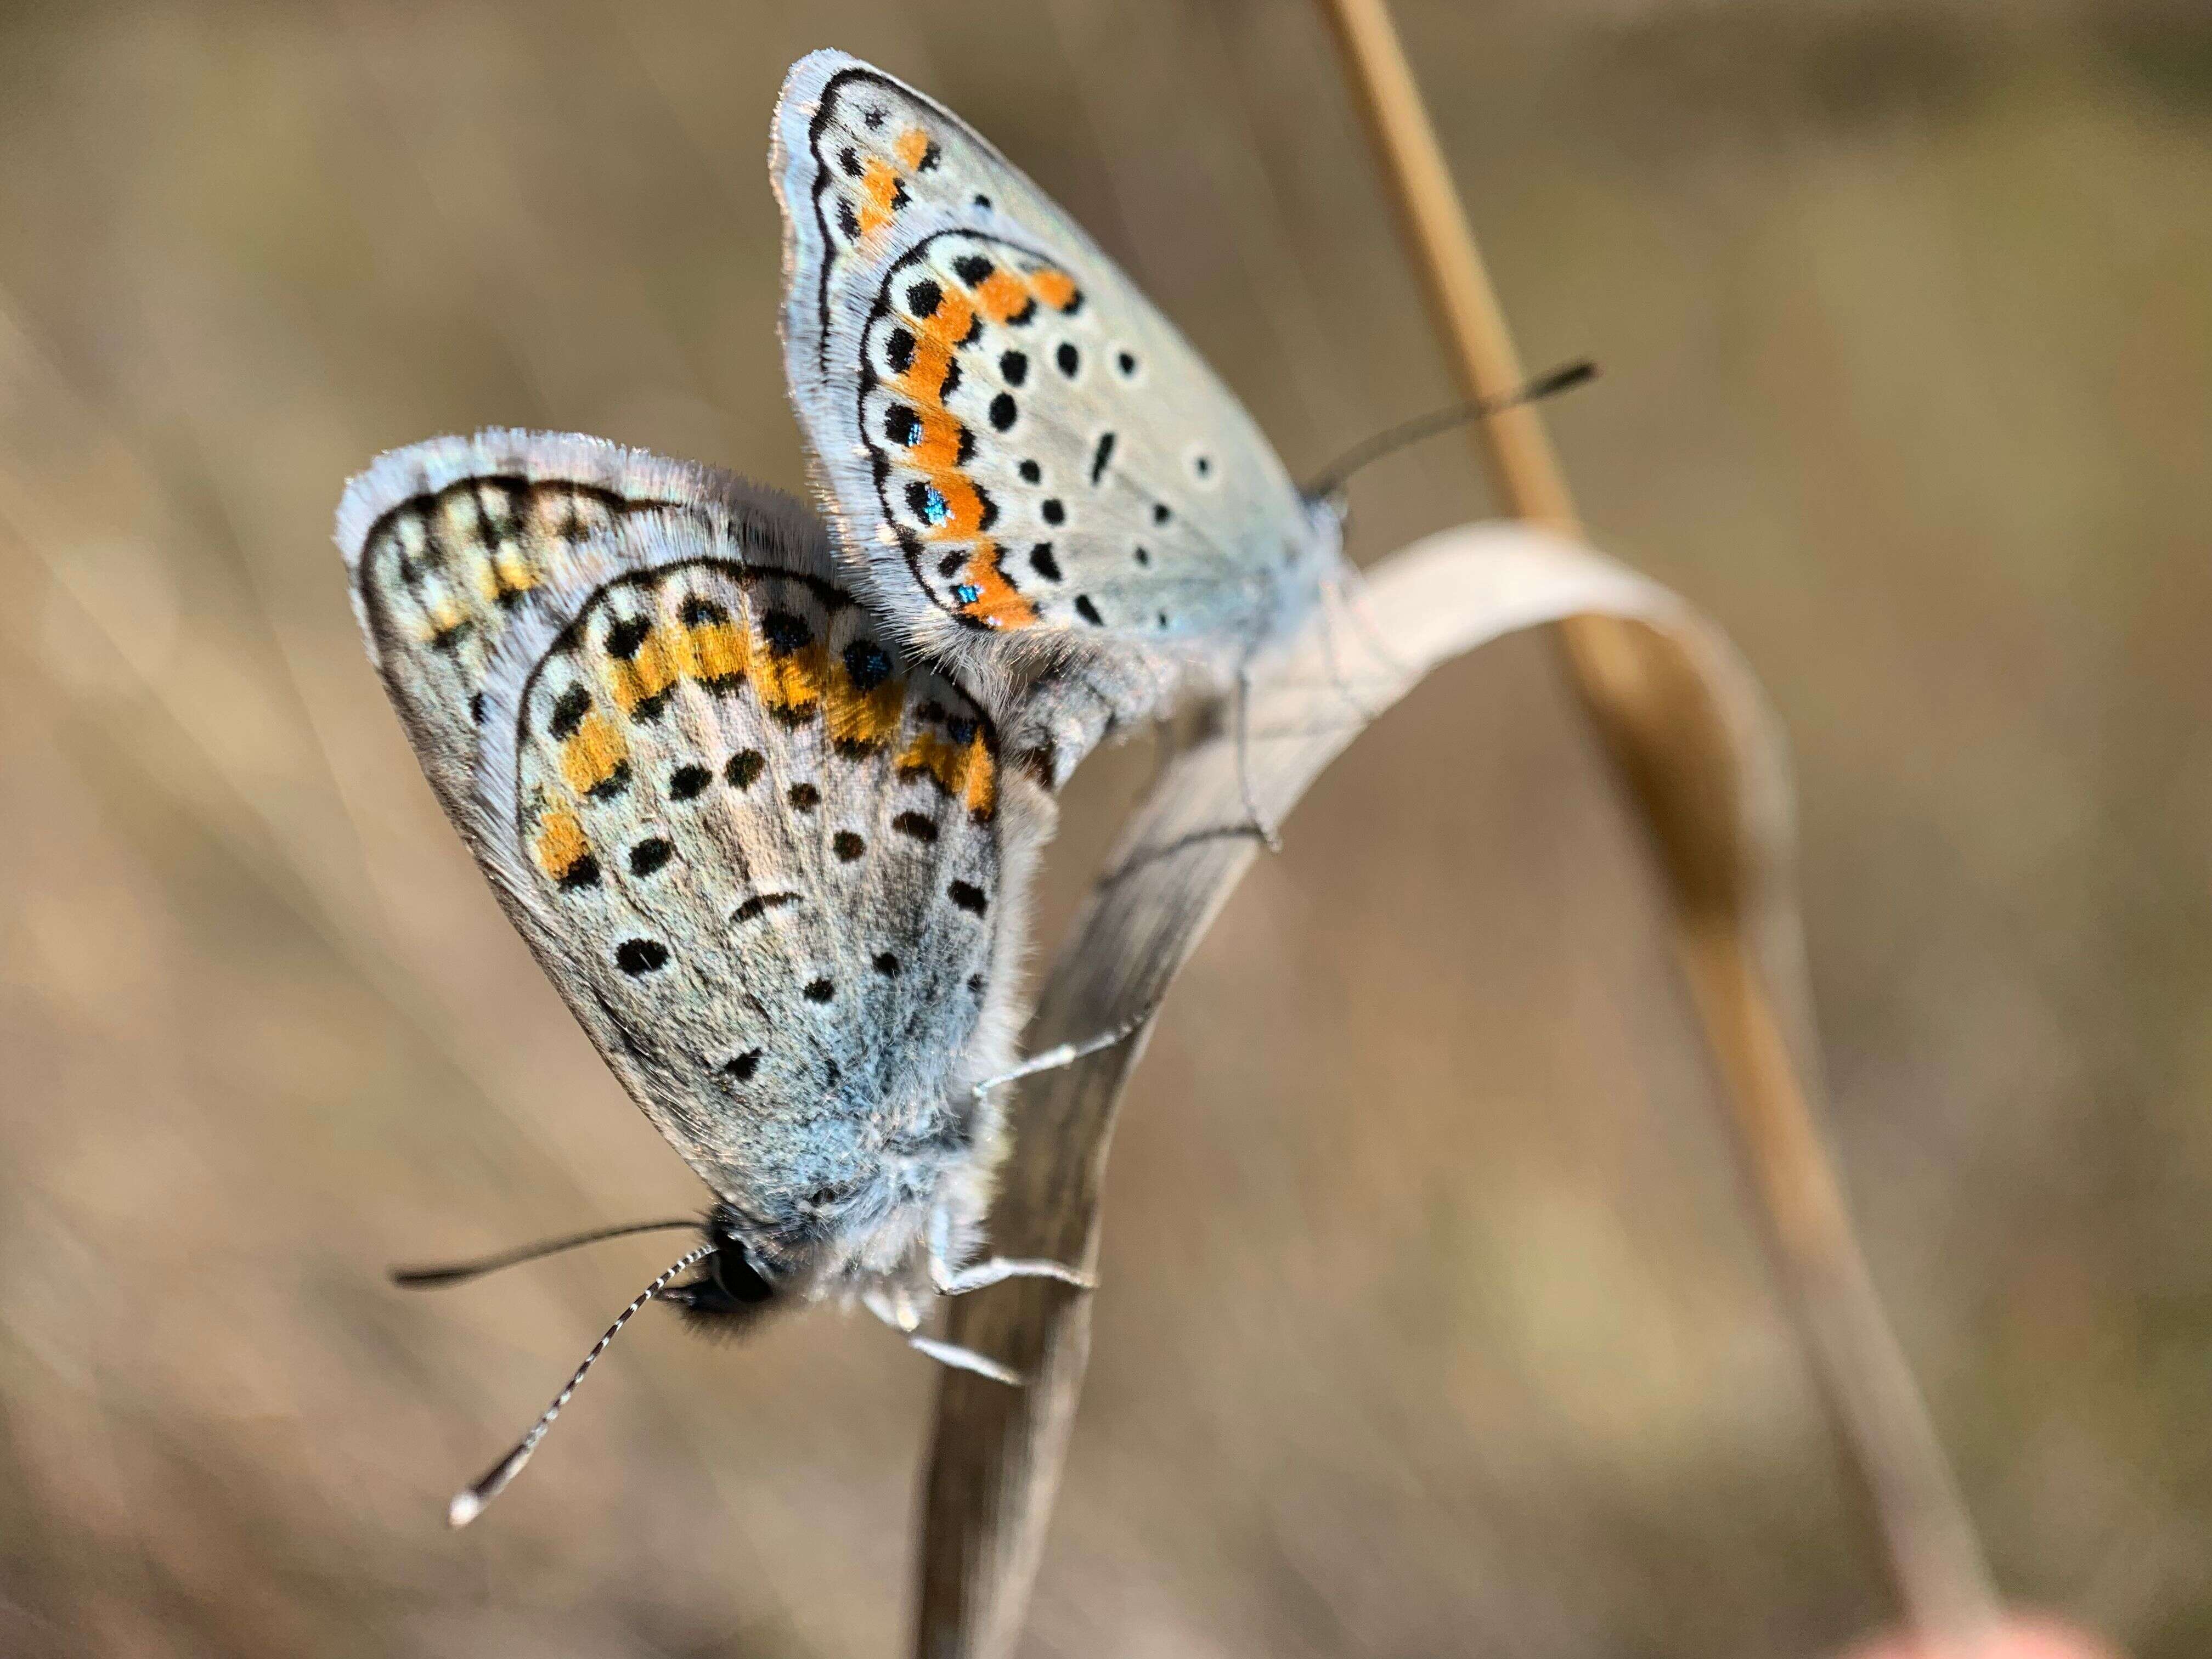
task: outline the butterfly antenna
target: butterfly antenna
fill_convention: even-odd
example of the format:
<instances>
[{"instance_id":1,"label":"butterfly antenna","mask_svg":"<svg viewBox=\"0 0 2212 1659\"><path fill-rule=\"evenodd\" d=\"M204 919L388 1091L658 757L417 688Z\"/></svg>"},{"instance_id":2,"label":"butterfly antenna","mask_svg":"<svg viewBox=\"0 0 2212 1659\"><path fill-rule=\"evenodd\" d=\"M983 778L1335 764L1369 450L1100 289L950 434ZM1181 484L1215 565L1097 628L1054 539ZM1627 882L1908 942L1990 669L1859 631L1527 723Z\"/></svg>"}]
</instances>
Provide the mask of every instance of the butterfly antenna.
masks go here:
<instances>
[{"instance_id":1,"label":"butterfly antenna","mask_svg":"<svg viewBox=\"0 0 2212 1659\"><path fill-rule=\"evenodd\" d=\"M392 1284L406 1288L434 1288L461 1283L506 1267L611 1238L652 1231L684 1229L696 1230L700 1224L696 1218L677 1218L605 1227L557 1238L536 1242L473 1261L434 1266L390 1268L388 1272Z\"/></svg>"},{"instance_id":2,"label":"butterfly antenna","mask_svg":"<svg viewBox=\"0 0 2212 1659\"><path fill-rule=\"evenodd\" d=\"M1515 390L1496 397L1460 404L1406 422L1359 444L1346 453L1307 489L1310 496L1321 501L1338 494L1355 472L1376 460L1425 439L1461 425L1487 418L1512 407L1544 399L1595 378L1597 367L1589 359L1577 359L1534 377Z\"/></svg>"},{"instance_id":3,"label":"butterfly antenna","mask_svg":"<svg viewBox=\"0 0 2212 1659\"><path fill-rule=\"evenodd\" d=\"M718 1247L712 1240L692 1249L654 1279L627 1306L593 1346L564 1387L514 1449L473 1485L454 1496L449 1506L448 1522L455 1529L467 1525L516 1477L586 1375L634 1315L684 1272L714 1253Z\"/></svg>"}]
</instances>

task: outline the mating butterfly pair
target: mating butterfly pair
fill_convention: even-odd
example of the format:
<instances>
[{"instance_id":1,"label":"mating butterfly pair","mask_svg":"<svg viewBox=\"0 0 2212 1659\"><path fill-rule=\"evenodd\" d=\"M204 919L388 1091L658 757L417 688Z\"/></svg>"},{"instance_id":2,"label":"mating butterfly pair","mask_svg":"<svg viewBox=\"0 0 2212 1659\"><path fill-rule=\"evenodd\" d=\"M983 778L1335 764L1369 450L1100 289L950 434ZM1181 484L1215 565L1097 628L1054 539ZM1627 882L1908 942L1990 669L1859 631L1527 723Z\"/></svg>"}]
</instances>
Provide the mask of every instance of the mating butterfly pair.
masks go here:
<instances>
[{"instance_id":1,"label":"mating butterfly pair","mask_svg":"<svg viewBox=\"0 0 2212 1659\"><path fill-rule=\"evenodd\" d=\"M994 1088L1127 1035L1017 1062L1014 978L1030 871L1054 819L1051 791L1112 727L1164 708L1191 684L1220 686L1308 611L1342 559L1334 512L1300 495L1251 420L1172 327L1059 207L962 120L899 81L839 52L816 52L790 71L775 115L771 169L786 224L785 368L830 519L738 477L581 437L497 430L391 452L348 486L337 525L366 642L431 783L535 955L623 1086L716 1194L702 1239L617 1321L659 1295L708 1320L739 1322L780 1302L855 1297L937 1358L1016 1382L997 1362L918 1334L927 1298L1024 1273L1083 1280L1060 1263L975 1261L1005 1129ZM605 1340L520 1447L453 1505L459 1525L517 1473Z\"/></svg>"}]
</instances>

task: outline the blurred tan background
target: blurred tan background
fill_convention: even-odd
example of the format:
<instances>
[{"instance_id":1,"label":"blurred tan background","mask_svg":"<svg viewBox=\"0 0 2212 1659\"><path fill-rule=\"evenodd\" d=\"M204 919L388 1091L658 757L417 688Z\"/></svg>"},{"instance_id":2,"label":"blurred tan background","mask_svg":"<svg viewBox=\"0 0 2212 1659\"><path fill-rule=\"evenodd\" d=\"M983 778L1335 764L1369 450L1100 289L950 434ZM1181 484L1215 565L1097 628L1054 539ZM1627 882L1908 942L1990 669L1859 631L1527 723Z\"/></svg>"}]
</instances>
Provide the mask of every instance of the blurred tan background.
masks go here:
<instances>
[{"instance_id":1,"label":"blurred tan background","mask_svg":"<svg viewBox=\"0 0 2212 1659\"><path fill-rule=\"evenodd\" d=\"M899 1651L927 1367L869 1322L817 1313L723 1349L644 1317L511 1494L464 1535L444 1528L445 1498L507 1444L671 1247L629 1240L432 1297L387 1289L383 1267L696 1205L696 1185L606 1076L504 923L423 784L359 648L327 530L342 481L382 447L490 422L582 429L800 485L774 331L779 255L764 135L783 68L824 43L873 58L962 110L1089 223L1246 398L1297 473L1450 393L1316 14L1299 0L781 5L749 0L281 7L203 3L0 6L0 1653L835 1656ZM1744 647L1788 722L1802 783L1803 880L1839 1147L1884 1289L2008 1589L2166 1659L2212 1652L2212 19L2200 4L1403 0L1401 21L1529 361L1591 354L1606 378L1549 411L1596 538L1711 611ZM1094 1369L1028 1639L1034 1655L1808 1656L1889 1611L1743 1214L1638 842L1540 641L1514 641L1438 677L1324 780L1188 971L1139 1077L1115 1152ZM1490 509L1461 442L1444 439L1374 469L1355 491L1359 556ZM1050 949L1152 761L1142 743L1097 761L1072 788L1040 917Z\"/></svg>"}]
</instances>

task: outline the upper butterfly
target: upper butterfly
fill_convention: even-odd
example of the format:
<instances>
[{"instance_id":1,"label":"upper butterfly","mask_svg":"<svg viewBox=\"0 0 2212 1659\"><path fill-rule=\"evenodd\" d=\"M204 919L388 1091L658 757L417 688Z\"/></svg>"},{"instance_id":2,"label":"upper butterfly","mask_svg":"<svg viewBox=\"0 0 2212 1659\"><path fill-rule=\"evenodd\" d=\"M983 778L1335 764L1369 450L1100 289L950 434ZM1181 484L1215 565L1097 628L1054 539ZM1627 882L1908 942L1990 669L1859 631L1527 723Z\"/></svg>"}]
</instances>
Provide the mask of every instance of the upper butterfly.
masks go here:
<instances>
[{"instance_id":1,"label":"upper butterfly","mask_svg":"<svg viewBox=\"0 0 2212 1659\"><path fill-rule=\"evenodd\" d=\"M919 653L957 667L1006 720L1008 744L1056 784L1109 728L1162 708L1189 678L1218 686L1304 615L1342 564L1340 525L1333 507L1302 495L1255 423L1179 333L1066 213L964 121L902 82L846 54L824 50L803 58L787 75L775 116L771 169L785 223L784 345L788 386L822 472L844 561L872 606Z\"/></svg>"}]
</instances>

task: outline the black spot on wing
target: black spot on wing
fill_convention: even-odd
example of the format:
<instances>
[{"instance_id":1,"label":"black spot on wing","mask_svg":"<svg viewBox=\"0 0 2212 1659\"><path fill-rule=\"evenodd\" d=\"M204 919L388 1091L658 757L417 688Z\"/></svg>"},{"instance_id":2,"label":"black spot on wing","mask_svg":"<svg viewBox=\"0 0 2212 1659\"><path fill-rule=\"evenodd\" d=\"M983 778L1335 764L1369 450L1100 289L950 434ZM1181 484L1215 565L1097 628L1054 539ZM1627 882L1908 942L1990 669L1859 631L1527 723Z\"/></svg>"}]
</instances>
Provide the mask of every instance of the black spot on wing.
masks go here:
<instances>
[{"instance_id":1,"label":"black spot on wing","mask_svg":"<svg viewBox=\"0 0 2212 1659\"><path fill-rule=\"evenodd\" d=\"M753 896L744 901L732 912L731 920L733 924L743 924L757 920L771 909L802 902L802 895L794 891L783 891Z\"/></svg>"},{"instance_id":2,"label":"black spot on wing","mask_svg":"<svg viewBox=\"0 0 2212 1659\"><path fill-rule=\"evenodd\" d=\"M647 939L632 939L622 942L616 949L615 960L623 971L633 977L656 971L665 966L669 959L668 948L659 941Z\"/></svg>"},{"instance_id":3,"label":"black spot on wing","mask_svg":"<svg viewBox=\"0 0 2212 1659\"><path fill-rule=\"evenodd\" d=\"M791 611L775 609L766 612L761 622L762 635L773 655L787 656L805 647L812 640L812 629L806 618Z\"/></svg>"},{"instance_id":4,"label":"black spot on wing","mask_svg":"<svg viewBox=\"0 0 2212 1659\"><path fill-rule=\"evenodd\" d=\"M550 735L556 740L565 739L574 734L592 708L592 698L588 690L581 685L572 685L560 695L555 703L549 727Z\"/></svg>"},{"instance_id":5,"label":"black spot on wing","mask_svg":"<svg viewBox=\"0 0 2212 1659\"><path fill-rule=\"evenodd\" d=\"M872 691L890 678L893 665L887 653L872 641L862 639L849 642L843 653L843 661L854 689L862 693Z\"/></svg>"},{"instance_id":6,"label":"black spot on wing","mask_svg":"<svg viewBox=\"0 0 2212 1659\"><path fill-rule=\"evenodd\" d=\"M692 628L725 623L729 620L729 613L721 605L702 596L695 594L686 598L679 611L680 618L685 626Z\"/></svg>"}]
</instances>

